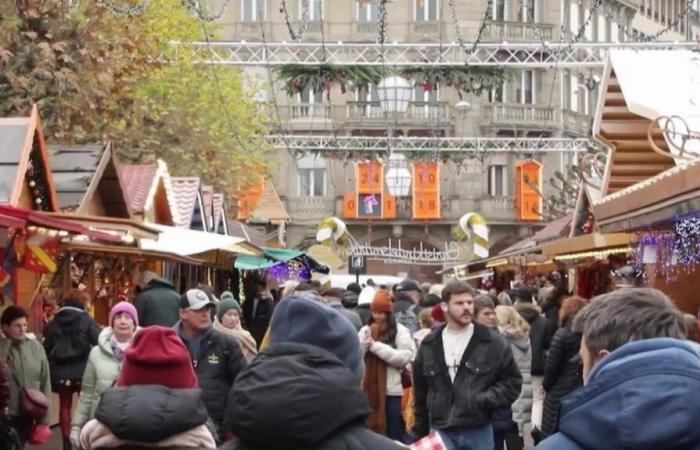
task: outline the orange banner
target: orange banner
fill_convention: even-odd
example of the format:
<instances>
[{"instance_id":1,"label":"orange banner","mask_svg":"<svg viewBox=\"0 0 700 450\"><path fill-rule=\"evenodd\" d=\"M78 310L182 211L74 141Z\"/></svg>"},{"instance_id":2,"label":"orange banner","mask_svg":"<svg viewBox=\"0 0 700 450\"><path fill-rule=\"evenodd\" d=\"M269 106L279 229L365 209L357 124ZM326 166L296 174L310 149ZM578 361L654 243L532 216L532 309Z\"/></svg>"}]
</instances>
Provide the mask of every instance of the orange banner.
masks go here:
<instances>
[{"instance_id":1,"label":"orange banner","mask_svg":"<svg viewBox=\"0 0 700 450\"><path fill-rule=\"evenodd\" d=\"M526 161L521 161L516 164L516 219L524 221L538 221L542 220L541 210L542 206L542 200L540 195L542 179L542 165L536 161L530 160Z\"/></svg>"},{"instance_id":2,"label":"orange banner","mask_svg":"<svg viewBox=\"0 0 700 450\"><path fill-rule=\"evenodd\" d=\"M383 210L382 219L394 219L397 217L396 198L392 196L388 193L384 193L383 200Z\"/></svg>"},{"instance_id":3,"label":"orange banner","mask_svg":"<svg viewBox=\"0 0 700 450\"><path fill-rule=\"evenodd\" d=\"M343 217L347 219L352 219L357 218L357 193L353 192L344 194L343 205Z\"/></svg>"},{"instance_id":4,"label":"orange banner","mask_svg":"<svg viewBox=\"0 0 700 450\"><path fill-rule=\"evenodd\" d=\"M365 162L357 163L357 192L360 194L381 194L383 191L383 164L377 161L372 161L370 162Z\"/></svg>"},{"instance_id":5,"label":"orange banner","mask_svg":"<svg viewBox=\"0 0 700 450\"><path fill-rule=\"evenodd\" d=\"M413 164L413 218L426 220L433 219L439 219L441 216L439 166L437 162L418 162Z\"/></svg>"}]
</instances>

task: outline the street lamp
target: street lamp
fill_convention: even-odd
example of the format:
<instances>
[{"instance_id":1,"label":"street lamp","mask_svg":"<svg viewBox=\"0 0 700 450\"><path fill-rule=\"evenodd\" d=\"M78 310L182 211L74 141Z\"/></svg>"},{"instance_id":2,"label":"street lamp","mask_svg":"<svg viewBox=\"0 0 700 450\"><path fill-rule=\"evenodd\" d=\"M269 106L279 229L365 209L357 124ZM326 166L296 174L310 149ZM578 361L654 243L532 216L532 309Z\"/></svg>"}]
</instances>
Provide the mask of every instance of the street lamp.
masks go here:
<instances>
[{"instance_id":1,"label":"street lamp","mask_svg":"<svg viewBox=\"0 0 700 450\"><path fill-rule=\"evenodd\" d=\"M413 88L412 83L406 78L399 76L389 76L381 80L377 86L377 91L380 102L381 108L387 115L391 114L398 115L406 112L410 101ZM395 154L391 152L391 139L394 133L391 119L387 117L388 121L387 126L389 159L387 172L385 178L386 185L390 195L397 197L405 197L409 195L411 186L411 175L404 155L400 154Z\"/></svg>"},{"instance_id":2,"label":"street lamp","mask_svg":"<svg viewBox=\"0 0 700 450\"><path fill-rule=\"evenodd\" d=\"M381 80L377 86L377 90L382 110L387 113L403 113L407 110L413 88L411 82L405 78L400 76L390 76Z\"/></svg>"},{"instance_id":3,"label":"street lamp","mask_svg":"<svg viewBox=\"0 0 700 450\"><path fill-rule=\"evenodd\" d=\"M412 178L411 173L408 168L408 164L404 155L402 154L394 153L389 156L388 167L385 179L389 194L395 197L405 197L409 196Z\"/></svg>"}]
</instances>

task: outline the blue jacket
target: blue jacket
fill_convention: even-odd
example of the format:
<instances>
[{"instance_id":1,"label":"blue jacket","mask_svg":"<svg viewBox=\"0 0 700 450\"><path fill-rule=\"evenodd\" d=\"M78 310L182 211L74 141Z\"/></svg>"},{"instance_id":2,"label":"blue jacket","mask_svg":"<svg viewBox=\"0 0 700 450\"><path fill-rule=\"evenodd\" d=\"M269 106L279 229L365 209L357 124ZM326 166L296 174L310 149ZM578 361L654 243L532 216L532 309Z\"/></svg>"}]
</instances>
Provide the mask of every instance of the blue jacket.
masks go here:
<instances>
[{"instance_id":1,"label":"blue jacket","mask_svg":"<svg viewBox=\"0 0 700 450\"><path fill-rule=\"evenodd\" d=\"M621 449L640 450L700 450L700 346L690 342L667 338L656 338L628 343L604 358L592 371L587 385L566 397L561 404L558 432L538 445L536 450L617 450Z\"/></svg>"}]
</instances>

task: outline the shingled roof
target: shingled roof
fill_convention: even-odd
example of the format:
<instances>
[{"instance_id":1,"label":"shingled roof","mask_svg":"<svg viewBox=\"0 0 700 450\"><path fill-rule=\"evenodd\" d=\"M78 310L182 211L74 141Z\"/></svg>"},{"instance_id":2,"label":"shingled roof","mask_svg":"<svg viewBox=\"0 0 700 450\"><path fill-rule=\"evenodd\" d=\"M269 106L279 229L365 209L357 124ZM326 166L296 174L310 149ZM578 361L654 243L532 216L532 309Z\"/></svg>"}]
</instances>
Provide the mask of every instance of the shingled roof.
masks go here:
<instances>
[{"instance_id":1,"label":"shingled roof","mask_svg":"<svg viewBox=\"0 0 700 450\"><path fill-rule=\"evenodd\" d=\"M264 189L253 210L248 220L250 222L268 222L277 224L290 221L291 218L287 212L274 187L270 181L266 181Z\"/></svg>"},{"instance_id":2,"label":"shingled roof","mask_svg":"<svg viewBox=\"0 0 700 450\"><path fill-rule=\"evenodd\" d=\"M126 195L131 211L135 213L143 213L146 201L153 185L157 170L157 165L154 163L152 164L124 165L119 168L121 178L126 188Z\"/></svg>"},{"instance_id":3,"label":"shingled roof","mask_svg":"<svg viewBox=\"0 0 700 450\"><path fill-rule=\"evenodd\" d=\"M177 227L189 229L201 229L204 231L203 225L204 219L202 210L203 208L201 193L200 189L201 185L201 181L199 177L173 177L171 180L176 200L178 215ZM199 215L199 217L194 216Z\"/></svg>"}]
</instances>

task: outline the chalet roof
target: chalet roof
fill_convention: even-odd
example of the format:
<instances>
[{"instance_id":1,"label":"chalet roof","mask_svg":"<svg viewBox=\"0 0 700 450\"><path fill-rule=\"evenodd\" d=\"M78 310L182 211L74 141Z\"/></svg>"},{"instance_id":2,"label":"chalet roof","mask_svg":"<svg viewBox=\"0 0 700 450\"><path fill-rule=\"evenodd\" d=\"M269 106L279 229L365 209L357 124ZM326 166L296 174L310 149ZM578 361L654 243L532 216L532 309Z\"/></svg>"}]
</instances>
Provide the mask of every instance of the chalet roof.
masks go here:
<instances>
[{"instance_id":1,"label":"chalet roof","mask_svg":"<svg viewBox=\"0 0 700 450\"><path fill-rule=\"evenodd\" d=\"M270 181L266 181L264 189L253 210L248 221L251 222L256 222L261 221L275 223L287 222L291 219L277 193L273 185Z\"/></svg>"},{"instance_id":2,"label":"chalet roof","mask_svg":"<svg viewBox=\"0 0 700 450\"><path fill-rule=\"evenodd\" d=\"M143 213L146 202L156 177L157 167L155 163L151 164L144 164L124 165L120 166L119 170L126 190L126 195L131 211L137 213Z\"/></svg>"},{"instance_id":3,"label":"chalet roof","mask_svg":"<svg viewBox=\"0 0 700 450\"><path fill-rule=\"evenodd\" d=\"M57 194L61 209L78 209L82 202L94 178L107 147L105 144L90 144L86 145L49 145L50 161Z\"/></svg>"},{"instance_id":4,"label":"chalet roof","mask_svg":"<svg viewBox=\"0 0 700 450\"><path fill-rule=\"evenodd\" d=\"M171 181L176 201L176 207L178 215L176 226L180 228L185 228L189 229L192 225L195 211L201 198L200 188L201 182L200 177L172 177Z\"/></svg>"},{"instance_id":5,"label":"chalet roof","mask_svg":"<svg viewBox=\"0 0 700 450\"><path fill-rule=\"evenodd\" d=\"M42 208L53 211L59 211L59 204L56 194L49 161L49 157L38 113L37 107L33 106L30 117L20 117L0 118L0 202L18 206L32 150L37 151L46 178L45 182L48 188L50 205L46 205Z\"/></svg>"}]
</instances>

